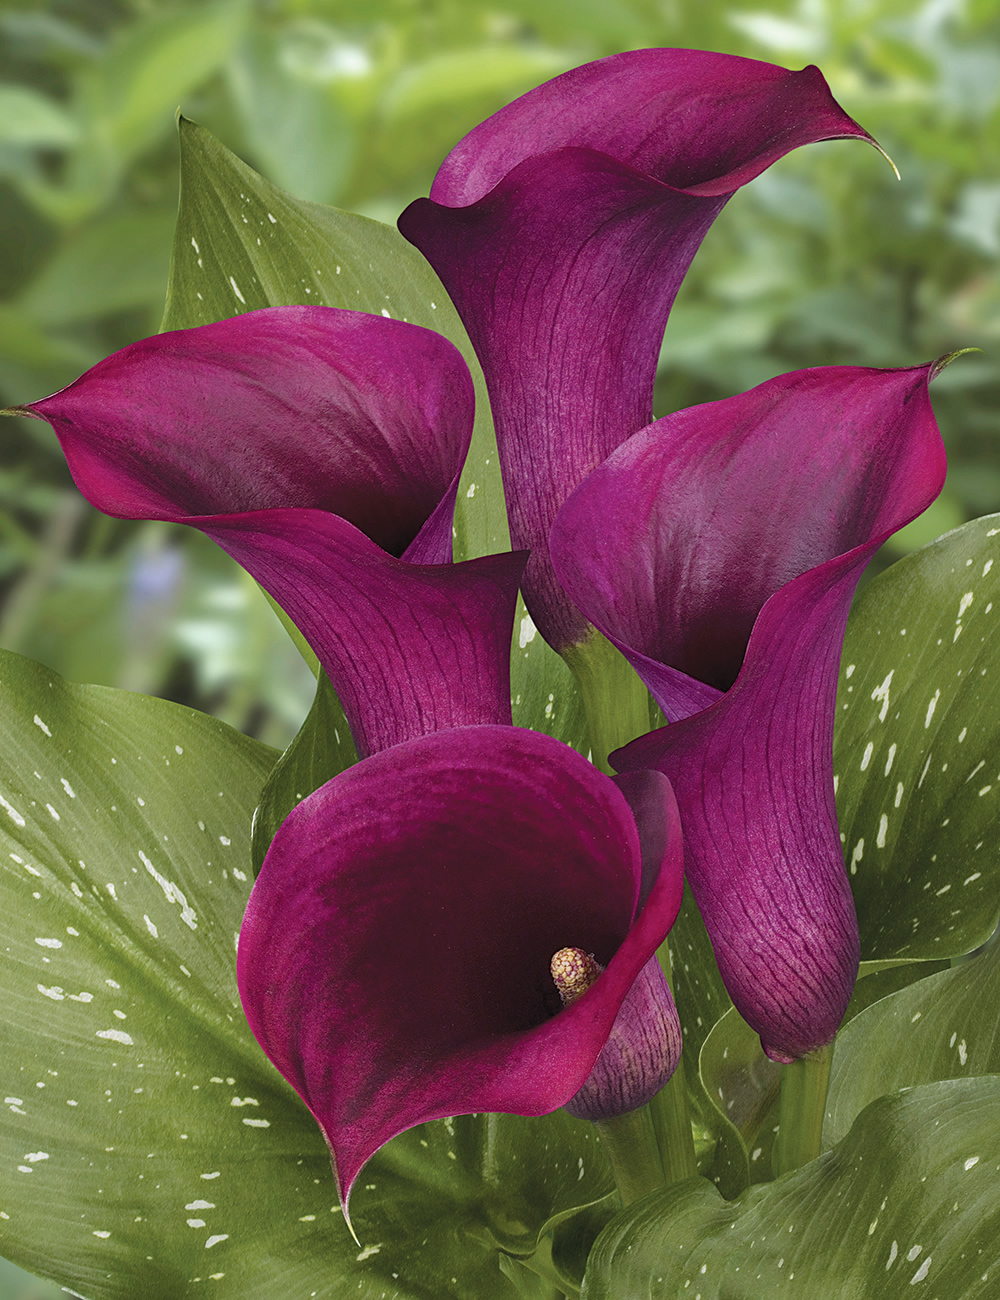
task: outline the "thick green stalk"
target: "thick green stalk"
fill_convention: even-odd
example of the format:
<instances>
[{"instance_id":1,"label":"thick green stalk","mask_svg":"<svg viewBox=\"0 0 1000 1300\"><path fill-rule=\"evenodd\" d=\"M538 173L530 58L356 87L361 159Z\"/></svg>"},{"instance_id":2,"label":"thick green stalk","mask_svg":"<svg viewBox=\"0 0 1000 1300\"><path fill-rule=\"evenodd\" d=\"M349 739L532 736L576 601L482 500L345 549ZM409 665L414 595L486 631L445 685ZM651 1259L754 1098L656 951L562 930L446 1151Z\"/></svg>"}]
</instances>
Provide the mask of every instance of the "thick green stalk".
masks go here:
<instances>
[{"instance_id":1,"label":"thick green stalk","mask_svg":"<svg viewBox=\"0 0 1000 1300\"><path fill-rule=\"evenodd\" d=\"M683 1066L679 1065L668 1083L649 1104L656 1138L664 1170L664 1180L668 1184L697 1176L697 1168L688 1101L686 1081Z\"/></svg>"},{"instance_id":2,"label":"thick green stalk","mask_svg":"<svg viewBox=\"0 0 1000 1300\"><path fill-rule=\"evenodd\" d=\"M649 1104L666 1182L673 1183L698 1175L684 1066L682 1060L668 1083ZM658 957L668 983L673 994L673 983L668 941L664 940L658 951Z\"/></svg>"},{"instance_id":3,"label":"thick green stalk","mask_svg":"<svg viewBox=\"0 0 1000 1300\"><path fill-rule=\"evenodd\" d=\"M782 1073L779 1112L779 1131L772 1158L772 1170L775 1177L796 1169L816 1158L820 1154L822 1130L834 1048L831 1043L807 1056L783 1067Z\"/></svg>"},{"instance_id":4,"label":"thick green stalk","mask_svg":"<svg viewBox=\"0 0 1000 1300\"><path fill-rule=\"evenodd\" d=\"M610 774L609 753L650 730L648 694L645 687L623 656L595 629L583 642L563 648L561 654L579 683L589 726L593 763L603 772Z\"/></svg>"},{"instance_id":5,"label":"thick green stalk","mask_svg":"<svg viewBox=\"0 0 1000 1300\"><path fill-rule=\"evenodd\" d=\"M663 1171L648 1105L612 1119L596 1122L596 1127L610 1164L624 1207L647 1193L663 1185Z\"/></svg>"}]
</instances>

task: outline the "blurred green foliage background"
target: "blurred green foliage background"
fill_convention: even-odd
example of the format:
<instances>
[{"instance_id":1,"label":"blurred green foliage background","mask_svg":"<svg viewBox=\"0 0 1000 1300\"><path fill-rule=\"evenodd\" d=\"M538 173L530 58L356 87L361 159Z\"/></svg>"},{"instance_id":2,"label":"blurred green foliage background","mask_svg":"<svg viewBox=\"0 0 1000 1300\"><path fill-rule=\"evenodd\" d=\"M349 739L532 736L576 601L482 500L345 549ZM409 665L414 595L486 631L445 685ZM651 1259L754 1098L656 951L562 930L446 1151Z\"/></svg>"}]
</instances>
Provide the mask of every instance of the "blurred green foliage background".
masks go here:
<instances>
[{"instance_id":1,"label":"blurred green foliage background","mask_svg":"<svg viewBox=\"0 0 1000 1300\"><path fill-rule=\"evenodd\" d=\"M794 153L735 197L710 234L681 291L663 349L656 413L728 395L790 368L820 364L909 365L964 346L984 349L949 369L935 384L935 404L952 459L949 487L938 505L894 543L897 554L979 514L1000 510L1000 133L1000 5L997 0L744 0L722 5L686 0L1 0L0 34L0 404L25 402L59 388L109 352L158 329L178 187L174 113L178 105L274 182L303 198L336 204L388 221L427 187L439 162L457 138L502 104L571 66L626 48L661 45L691 46L757 57L793 67L817 62L843 106L876 136L901 171L901 182L877 152L843 141ZM73 678L159 694L201 707L276 745L288 742L310 702L312 679L253 584L199 536L157 524L126 524L96 516L74 492L50 429L37 421L0 421L0 642ZM59 1293L0 1263L0 1300L37 1300Z\"/></svg>"}]
</instances>

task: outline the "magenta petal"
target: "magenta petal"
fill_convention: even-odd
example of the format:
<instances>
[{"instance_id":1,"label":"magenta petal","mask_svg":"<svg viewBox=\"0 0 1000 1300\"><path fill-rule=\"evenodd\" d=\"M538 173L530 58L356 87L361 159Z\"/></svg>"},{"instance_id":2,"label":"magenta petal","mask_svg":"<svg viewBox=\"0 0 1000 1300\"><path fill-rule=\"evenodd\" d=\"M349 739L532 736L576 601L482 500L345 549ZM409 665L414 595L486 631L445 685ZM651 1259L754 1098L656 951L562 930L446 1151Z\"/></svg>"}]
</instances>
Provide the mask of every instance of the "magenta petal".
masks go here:
<instances>
[{"instance_id":1,"label":"magenta petal","mask_svg":"<svg viewBox=\"0 0 1000 1300\"><path fill-rule=\"evenodd\" d=\"M452 567L452 519L458 480L472 428L473 390L467 367L451 344L432 332L394 320L322 307L285 307L252 312L223 322L143 340L106 359L66 389L25 409L53 423L80 491L97 507L118 517L163 519L199 527L246 567L300 627L339 692L361 755L436 728L510 722L509 643L524 554L503 555Z\"/></svg>"},{"instance_id":2,"label":"magenta petal","mask_svg":"<svg viewBox=\"0 0 1000 1300\"><path fill-rule=\"evenodd\" d=\"M582 147L605 153L678 189L728 196L794 147L819 139L852 136L871 138L835 103L819 70L813 65L797 73L757 60L706 51L667 48L627 51L573 69L516 99L473 130L450 153L435 178L430 198L452 208L476 203L524 159L562 147Z\"/></svg>"},{"instance_id":3,"label":"magenta petal","mask_svg":"<svg viewBox=\"0 0 1000 1300\"><path fill-rule=\"evenodd\" d=\"M458 145L440 170L429 200L418 200L400 217L400 229L431 261L460 312L484 368L494 413L514 544L532 549L523 591L541 633L557 648L581 640L587 624L561 591L548 562L546 543L551 522L568 493L625 438L649 422L658 351L670 308L686 269L710 224L734 191L792 148L817 139L867 135L836 105L816 68L794 73L755 61L691 51L654 50L624 53L574 70L523 97L480 126Z\"/></svg>"},{"instance_id":4,"label":"magenta petal","mask_svg":"<svg viewBox=\"0 0 1000 1300\"><path fill-rule=\"evenodd\" d=\"M343 516L390 553L402 555L431 520L432 539L423 538L418 559L446 563L451 557L451 510L471 433L474 397L471 379L459 353L442 336L403 322L325 307L286 306L251 312L225 321L142 340L105 359L66 389L25 409L53 424L79 489L97 508L117 517L171 519L288 507L315 508Z\"/></svg>"},{"instance_id":5,"label":"magenta petal","mask_svg":"<svg viewBox=\"0 0 1000 1300\"><path fill-rule=\"evenodd\" d=\"M483 1110L538 1115L566 1103L587 1079L633 983L674 921L681 898L681 848L676 812L664 781L670 830L659 875L639 916L635 915L641 875L639 842L632 812L614 784L573 751L543 735L509 727L481 727L435 733L382 752L343 773L300 804L279 830L254 886L239 939L238 975L244 1010L264 1051L305 1100L327 1136L343 1201L363 1164L389 1138L425 1120ZM552 955L567 944L593 952L607 970L577 1002L562 1011L547 969Z\"/></svg>"},{"instance_id":6,"label":"magenta petal","mask_svg":"<svg viewBox=\"0 0 1000 1300\"><path fill-rule=\"evenodd\" d=\"M712 705L620 750L612 759L623 769L655 767L671 778L684 824L688 876L730 995L775 1060L792 1060L830 1041L839 1026L855 980L858 960L857 926L837 828L832 777L832 731L837 678L845 622L856 583L877 545L933 501L944 480L944 454L926 390L933 366L901 371L825 370L788 375L740 397L679 413L642 432L617 452L567 503L553 532L553 551L566 586L595 623L651 662L661 654L724 682L726 672L739 672L734 685Z\"/></svg>"},{"instance_id":7,"label":"magenta petal","mask_svg":"<svg viewBox=\"0 0 1000 1300\"><path fill-rule=\"evenodd\" d=\"M270 510L241 515L194 518L187 521L213 538L275 598L310 643L338 693L361 757L435 729L511 722L509 674L510 646L518 585L525 559L524 552L505 553L456 564L419 565L391 557L342 518L315 510Z\"/></svg>"},{"instance_id":8,"label":"magenta petal","mask_svg":"<svg viewBox=\"0 0 1000 1300\"><path fill-rule=\"evenodd\" d=\"M925 508L941 489L945 457L927 394L928 367L891 371L838 367L792 372L738 396L673 413L634 435L586 480L567 501L552 529L550 544L556 572L571 597L597 627L623 649L672 721L710 705L737 678L753 624L767 599L796 576L862 544L867 558L878 543Z\"/></svg>"},{"instance_id":9,"label":"magenta petal","mask_svg":"<svg viewBox=\"0 0 1000 1300\"><path fill-rule=\"evenodd\" d=\"M760 1036L765 1051L779 1062L796 1059L832 1040L843 1017L858 973L859 945L857 923L838 833L832 781L832 723L841 644L847 609L865 560L850 556L812 570L772 599L761 614L738 683L714 706L632 743L612 757L623 769L654 765L671 778L683 816L687 874L727 989L741 1015Z\"/></svg>"}]
</instances>

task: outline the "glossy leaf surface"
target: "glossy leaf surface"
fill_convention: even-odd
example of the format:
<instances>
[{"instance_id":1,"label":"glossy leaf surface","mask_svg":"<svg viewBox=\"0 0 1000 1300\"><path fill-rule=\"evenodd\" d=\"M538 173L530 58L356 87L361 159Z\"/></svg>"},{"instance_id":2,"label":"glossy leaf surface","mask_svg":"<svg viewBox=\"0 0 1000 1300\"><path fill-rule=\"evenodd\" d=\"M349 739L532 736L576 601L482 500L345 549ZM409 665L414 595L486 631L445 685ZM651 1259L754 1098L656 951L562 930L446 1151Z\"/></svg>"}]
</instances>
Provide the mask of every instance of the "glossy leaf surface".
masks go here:
<instances>
[{"instance_id":1,"label":"glossy leaf surface","mask_svg":"<svg viewBox=\"0 0 1000 1300\"><path fill-rule=\"evenodd\" d=\"M863 959L930 959L960 955L985 942L997 923L1000 844L996 829L1000 796L1000 720L996 707L1000 659L1000 566L1000 516L972 522L894 564L864 588L851 614L841 663L835 732L834 767L842 841L858 913Z\"/></svg>"},{"instance_id":2,"label":"glossy leaf surface","mask_svg":"<svg viewBox=\"0 0 1000 1300\"><path fill-rule=\"evenodd\" d=\"M1000 948L994 943L984 954L906 986L866 1008L838 1035L824 1127L824 1144L830 1146L840 1140L861 1110L879 1095L918 1084L947 1079L966 1079L985 1074L1000 1074L1000 1029L997 1024L997 1008L1000 1003Z\"/></svg>"},{"instance_id":3,"label":"glossy leaf surface","mask_svg":"<svg viewBox=\"0 0 1000 1300\"><path fill-rule=\"evenodd\" d=\"M666 1300L689 1295L707 1300L768 1300L777 1294L814 1298L834 1293L857 1300L886 1300L923 1294L918 1285L926 1280L926 1295L968 1300L988 1295L1000 1268L1000 1215L995 1192L996 1173L1000 1170L1000 1138L994 1118L1000 1098L1000 1079L992 1077L932 1084L878 1100L861 1114L850 1133L834 1150L776 1182L753 1187L734 1202L725 1202L708 1183L690 1181L645 1198L606 1228L590 1257L583 1293L584 1300Z\"/></svg>"}]
</instances>

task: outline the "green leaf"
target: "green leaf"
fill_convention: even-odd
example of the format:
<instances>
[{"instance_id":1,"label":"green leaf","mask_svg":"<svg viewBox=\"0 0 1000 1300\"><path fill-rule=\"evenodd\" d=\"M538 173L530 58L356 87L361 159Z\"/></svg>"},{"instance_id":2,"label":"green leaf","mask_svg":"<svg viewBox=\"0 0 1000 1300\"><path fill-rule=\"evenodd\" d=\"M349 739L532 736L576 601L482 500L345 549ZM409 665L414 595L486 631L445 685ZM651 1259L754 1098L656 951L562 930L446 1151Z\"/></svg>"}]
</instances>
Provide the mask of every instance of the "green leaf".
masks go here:
<instances>
[{"instance_id":1,"label":"green leaf","mask_svg":"<svg viewBox=\"0 0 1000 1300\"><path fill-rule=\"evenodd\" d=\"M648 1196L614 1220L598 1239L589 1261L582 1294L585 1300L667 1300L690 1295L692 1300L771 1300L776 1293L818 1298L834 1294L857 1300L888 1300L922 1294L912 1288L927 1280L928 1295L957 1300L988 1295L995 1289L1000 1265L1000 1206L996 1194L996 1175L1000 1168L1000 1131L996 1123L1000 1077L939 1082L877 1100L861 1114L849 1134L834 1150L778 1181L751 1187L734 1202L726 1202L708 1182L692 1180Z\"/></svg>"},{"instance_id":2,"label":"green leaf","mask_svg":"<svg viewBox=\"0 0 1000 1300\"><path fill-rule=\"evenodd\" d=\"M300 198L330 203L345 181L355 156L356 134L351 122L328 85L318 78L308 80L281 56L286 52L270 33L251 30L227 68L228 81L239 109L248 144L259 162L279 184Z\"/></svg>"},{"instance_id":3,"label":"green leaf","mask_svg":"<svg viewBox=\"0 0 1000 1300\"><path fill-rule=\"evenodd\" d=\"M855 1118L875 1097L905 1087L940 1080L1000 1073L1000 1026L997 1022L997 1008L1000 1004L1000 948L994 943L981 955L916 982L874 1003L852 1020L837 1038L824 1131L824 1145L834 1145L849 1129Z\"/></svg>"},{"instance_id":4,"label":"green leaf","mask_svg":"<svg viewBox=\"0 0 1000 1300\"><path fill-rule=\"evenodd\" d=\"M685 1076L696 1134L706 1145L706 1154L699 1157L699 1169L716 1184L725 1196L735 1196L749 1181L747 1150L736 1127L717 1106L707 1089L700 1068L700 1054L713 1028L733 1006L722 981L708 935L690 889L686 884L680 914L666 941L670 956L671 982L682 1028L684 1046L681 1061Z\"/></svg>"},{"instance_id":5,"label":"green leaf","mask_svg":"<svg viewBox=\"0 0 1000 1300\"><path fill-rule=\"evenodd\" d=\"M390 1142L362 1173L351 1201L352 1222L366 1248L366 1266L390 1294L418 1297L456 1296L466 1300L505 1297L497 1251L524 1261L545 1250L553 1260L548 1276L576 1275L577 1288L586 1254L612 1208L613 1182L594 1126L559 1111L541 1118L494 1115L467 1116L422 1126ZM373 1286L371 1297L385 1294Z\"/></svg>"},{"instance_id":6,"label":"green leaf","mask_svg":"<svg viewBox=\"0 0 1000 1300\"><path fill-rule=\"evenodd\" d=\"M513 721L517 725L544 732L570 745L586 755L589 747L589 733L581 692L573 675L563 660L539 635L519 595L515 614L511 664L511 693Z\"/></svg>"},{"instance_id":7,"label":"green leaf","mask_svg":"<svg viewBox=\"0 0 1000 1300\"><path fill-rule=\"evenodd\" d=\"M282 822L301 800L357 761L357 754L346 718L337 696L325 673L320 673L313 704L300 730L273 769L265 785L253 819L252 840L252 869L256 878L272 840Z\"/></svg>"},{"instance_id":8,"label":"green leaf","mask_svg":"<svg viewBox=\"0 0 1000 1300\"><path fill-rule=\"evenodd\" d=\"M168 263L169 241L175 215L169 210L116 212L102 217L70 237L46 264L22 297L19 304L35 320L47 326L61 326L140 307L156 313L161 302Z\"/></svg>"},{"instance_id":9,"label":"green leaf","mask_svg":"<svg viewBox=\"0 0 1000 1300\"><path fill-rule=\"evenodd\" d=\"M577 60L563 53L535 46L511 44L490 44L478 48L443 52L407 66L388 88L383 99L382 110L388 123L407 120L421 112L439 112L455 103L483 95L496 94L511 98L572 67Z\"/></svg>"},{"instance_id":10,"label":"green leaf","mask_svg":"<svg viewBox=\"0 0 1000 1300\"><path fill-rule=\"evenodd\" d=\"M0 144L52 148L62 148L72 145L79 138L80 126L59 104L27 86L12 84L0 84Z\"/></svg>"},{"instance_id":11,"label":"green leaf","mask_svg":"<svg viewBox=\"0 0 1000 1300\"><path fill-rule=\"evenodd\" d=\"M782 1067L765 1056L758 1036L733 1007L713 1028L702 1048L699 1058L699 1068L705 1091L722 1118L735 1128L742 1143L748 1170L747 1181L760 1182L771 1177L770 1159L775 1133Z\"/></svg>"},{"instance_id":12,"label":"green leaf","mask_svg":"<svg viewBox=\"0 0 1000 1300\"><path fill-rule=\"evenodd\" d=\"M722 1178L718 1153L710 1176L724 1195L734 1195L749 1183L771 1179L771 1157L779 1119L779 1096L782 1068L765 1056L758 1037L733 1007L715 1024L703 1045L697 1062L704 1093L718 1113L709 1126L720 1132L720 1146L725 1150L726 1129L731 1125L741 1146L748 1173L741 1184L735 1185L735 1171ZM862 971L842 1023L846 1026L869 1005L928 974L929 968L946 964L922 962L898 965L886 970ZM864 1101L851 1113L851 1121L865 1103L894 1088L884 1086L883 1075L858 1062L861 1075L873 1081ZM845 1052L850 1060L850 1048L843 1048L845 1031L842 1026L836 1042L834 1061L835 1072ZM922 1078L904 1078L898 1084L929 1081ZM842 1127L841 1136L848 1130L849 1123Z\"/></svg>"},{"instance_id":13,"label":"green leaf","mask_svg":"<svg viewBox=\"0 0 1000 1300\"><path fill-rule=\"evenodd\" d=\"M686 1054L691 1053L690 1068L697 1069L697 1057L711 1029L733 1005L722 981L708 934L689 888L686 884L681 910L668 939L671 956L671 980L682 1026Z\"/></svg>"},{"instance_id":14,"label":"green leaf","mask_svg":"<svg viewBox=\"0 0 1000 1300\"><path fill-rule=\"evenodd\" d=\"M181 118L181 201L175 233L163 330L187 328L259 308L288 304L321 304L390 316L436 330L458 346L470 367L476 386L476 427L459 494L455 555L460 559L510 548L495 446L484 379L464 330L440 281L416 249L395 230L373 220L292 197L260 177L199 126Z\"/></svg>"},{"instance_id":15,"label":"green leaf","mask_svg":"<svg viewBox=\"0 0 1000 1300\"><path fill-rule=\"evenodd\" d=\"M121 30L110 52L87 80L85 102L102 134L106 133L115 152L129 159L163 132L179 102L214 72L229 55L245 23L247 7L241 0L223 0L219 3L195 4L158 11L152 8Z\"/></svg>"},{"instance_id":16,"label":"green leaf","mask_svg":"<svg viewBox=\"0 0 1000 1300\"><path fill-rule=\"evenodd\" d=\"M983 943L996 927L1000 906L998 843L995 830L1000 789L1000 714L996 707L996 679L1000 669L1000 565L1000 518L990 517L972 522L896 563L862 590L850 617L843 656L835 738L834 767L842 838L857 907L864 959L932 959L960 955Z\"/></svg>"}]
</instances>

